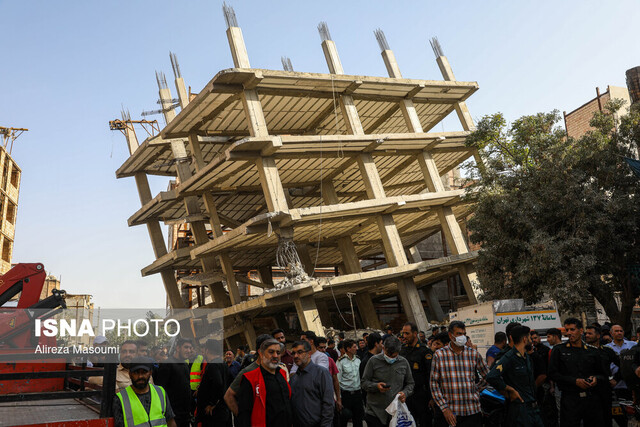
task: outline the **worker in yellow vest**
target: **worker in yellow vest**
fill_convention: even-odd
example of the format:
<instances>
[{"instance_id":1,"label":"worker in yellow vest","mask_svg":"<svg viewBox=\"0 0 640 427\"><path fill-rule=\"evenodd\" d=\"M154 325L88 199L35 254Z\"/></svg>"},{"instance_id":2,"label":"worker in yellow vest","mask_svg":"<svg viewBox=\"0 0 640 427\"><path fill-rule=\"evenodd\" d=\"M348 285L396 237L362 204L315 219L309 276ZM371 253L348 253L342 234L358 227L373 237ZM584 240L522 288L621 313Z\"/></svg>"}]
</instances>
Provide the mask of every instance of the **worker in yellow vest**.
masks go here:
<instances>
[{"instance_id":1,"label":"worker in yellow vest","mask_svg":"<svg viewBox=\"0 0 640 427\"><path fill-rule=\"evenodd\" d=\"M113 412L115 427L151 426L156 427L176 427L175 417L169 401L163 388L156 385L149 384L154 361L147 357L140 356L133 359L129 366L129 374L132 384L116 394L113 404Z\"/></svg>"},{"instance_id":2,"label":"worker in yellow vest","mask_svg":"<svg viewBox=\"0 0 640 427\"><path fill-rule=\"evenodd\" d=\"M196 391L200 384L202 376L203 368L202 364L204 359L202 355L197 355L192 364L190 370L190 387L192 391ZM186 362L189 363L188 359Z\"/></svg>"}]
</instances>

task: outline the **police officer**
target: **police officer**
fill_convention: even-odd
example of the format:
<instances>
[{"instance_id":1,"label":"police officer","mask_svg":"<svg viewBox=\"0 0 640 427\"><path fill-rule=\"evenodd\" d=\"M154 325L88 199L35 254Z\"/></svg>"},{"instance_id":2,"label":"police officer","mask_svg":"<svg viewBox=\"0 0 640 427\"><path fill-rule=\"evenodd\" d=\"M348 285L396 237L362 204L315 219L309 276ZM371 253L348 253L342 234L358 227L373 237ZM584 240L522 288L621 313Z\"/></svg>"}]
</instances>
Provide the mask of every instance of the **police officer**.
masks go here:
<instances>
[{"instance_id":1,"label":"police officer","mask_svg":"<svg viewBox=\"0 0 640 427\"><path fill-rule=\"evenodd\" d=\"M415 384L413 394L407 398L407 405L416 422L419 427L430 427L432 422L432 415L430 409L434 404L432 401L429 385L429 381L433 352L424 344L419 341L419 331L415 323L405 323L401 332L403 343L400 353L409 363Z\"/></svg>"},{"instance_id":2,"label":"police officer","mask_svg":"<svg viewBox=\"0 0 640 427\"><path fill-rule=\"evenodd\" d=\"M560 418L561 427L579 427L582 420L584 427L599 427L604 425L604 419L596 388L598 384L608 381L608 375L604 368L597 350L582 341L583 327L582 322L575 318L569 318L564 321L564 326L569 339L569 343L558 345L552 349L550 359L549 376L561 389Z\"/></svg>"},{"instance_id":3,"label":"police officer","mask_svg":"<svg viewBox=\"0 0 640 427\"><path fill-rule=\"evenodd\" d=\"M600 341L601 335L601 330L599 326L595 325L590 325L585 328L585 340L588 345L596 349L604 369L610 380L598 384L594 389L602 406L602 409L605 427L612 427L612 385L616 383L616 379L621 379L620 375L613 376L611 373L612 366L620 366L620 361L619 357L612 348L601 345Z\"/></svg>"},{"instance_id":4,"label":"police officer","mask_svg":"<svg viewBox=\"0 0 640 427\"><path fill-rule=\"evenodd\" d=\"M526 348L531 342L529 336L530 328L523 326L518 326L510 330L512 347L492 368L486 379L497 390L508 396L510 403L507 408L506 425L516 427L544 427L536 399L533 361Z\"/></svg>"}]
</instances>

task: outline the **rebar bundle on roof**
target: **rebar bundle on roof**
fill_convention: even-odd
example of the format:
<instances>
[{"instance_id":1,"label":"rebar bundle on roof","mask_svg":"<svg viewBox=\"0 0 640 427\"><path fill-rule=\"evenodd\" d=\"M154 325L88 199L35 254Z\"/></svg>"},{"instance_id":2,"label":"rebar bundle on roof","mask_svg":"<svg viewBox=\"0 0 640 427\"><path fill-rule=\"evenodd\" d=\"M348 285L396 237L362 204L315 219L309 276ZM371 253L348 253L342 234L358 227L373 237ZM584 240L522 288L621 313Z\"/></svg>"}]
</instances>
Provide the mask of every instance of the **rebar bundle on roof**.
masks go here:
<instances>
[{"instance_id":1,"label":"rebar bundle on roof","mask_svg":"<svg viewBox=\"0 0 640 427\"><path fill-rule=\"evenodd\" d=\"M445 55L444 54L442 48L437 38L438 37L433 37L430 41L431 46L436 57L436 58L440 57Z\"/></svg>"},{"instance_id":2,"label":"rebar bundle on roof","mask_svg":"<svg viewBox=\"0 0 640 427\"><path fill-rule=\"evenodd\" d=\"M294 71L292 64L292 63L289 57L284 56L280 58L282 63L284 71Z\"/></svg>"},{"instance_id":3,"label":"rebar bundle on roof","mask_svg":"<svg viewBox=\"0 0 640 427\"><path fill-rule=\"evenodd\" d=\"M321 21L318 25L318 30L322 41L325 41L332 40L328 27L327 23L325 21Z\"/></svg>"},{"instance_id":4,"label":"rebar bundle on roof","mask_svg":"<svg viewBox=\"0 0 640 427\"><path fill-rule=\"evenodd\" d=\"M389 50L390 49L384 33L381 29L376 29L374 32L376 38L381 51Z\"/></svg>"},{"instance_id":5,"label":"rebar bundle on roof","mask_svg":"<svg viewBox=\"0 0 640 427\"><path fill-rule=\"evenodd\" d=\"M166 80L165 74L162 72L160 72L156 71L156 78L159 89L167 89L168 87Z\"/></svg>"},{"instance_id":6,"label":"rebar bundle on roof","mask_svg":"<svg viewBox=\"0 0 640 427\"><path fill-rule=\"evenodd\" d=\"M228 5L224 1L223 6L223 11L227 28L234 27L238 27L237 19L233 7Z\"/></svg>"},{"instance_id":7,"label":"rebar bundle on roof","mask_svg":"<svg viewBox=\"0 0 640 427\"><path fill-rule=\"evenodd\" d=\"M170 52L170 58L175 78L181 78L181 73L177 58L177 57L174 53Z\"/></svg>"}]
</instances>

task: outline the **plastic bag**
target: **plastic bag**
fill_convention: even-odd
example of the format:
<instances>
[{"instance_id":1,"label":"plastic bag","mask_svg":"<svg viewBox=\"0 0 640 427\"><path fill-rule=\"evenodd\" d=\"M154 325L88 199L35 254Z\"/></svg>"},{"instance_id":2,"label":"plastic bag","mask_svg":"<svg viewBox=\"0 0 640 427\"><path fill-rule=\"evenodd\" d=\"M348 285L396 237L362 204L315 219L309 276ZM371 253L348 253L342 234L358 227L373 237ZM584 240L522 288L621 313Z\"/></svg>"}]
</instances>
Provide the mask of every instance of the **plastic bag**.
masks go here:
<instances>
[{"instance_id":1,"label":"plastic bag","mask_svg":"<svg viewBox=\"0 0 640 427\"><path fill-rule=\"evenodd\" d=\"M406 403L400 402L399 399L399 395L398 394L386 409L386 412L393 416L390 422L389 427L416 427L415 421L413 417L409 411Z\"/></svg>"}]
</instances>

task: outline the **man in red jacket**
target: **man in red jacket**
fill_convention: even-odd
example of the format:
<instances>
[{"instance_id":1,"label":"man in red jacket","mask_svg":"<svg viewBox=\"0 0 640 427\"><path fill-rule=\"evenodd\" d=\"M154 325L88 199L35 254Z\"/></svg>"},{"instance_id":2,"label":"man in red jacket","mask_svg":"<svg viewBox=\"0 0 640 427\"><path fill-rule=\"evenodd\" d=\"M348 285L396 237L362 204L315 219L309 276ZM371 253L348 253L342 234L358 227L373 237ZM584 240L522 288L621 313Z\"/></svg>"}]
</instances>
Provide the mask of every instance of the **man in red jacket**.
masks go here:
<instances>
[{"instance_id":1,"label":"man in red jacket","mask_svg":"<svg viewBox=\"0 0 640 427\"><path fill-rule=\"evenodd\" d=\"M274 339L267 339L261 345L259 350L260 358L260 365L257 369L244 373L241 382L238 398L238 414L236 426L241 427L289 427L292 423L291 390L286 378L286 374L278 365L282 348L281 343Z\"/></svg>"}]
</instances>

